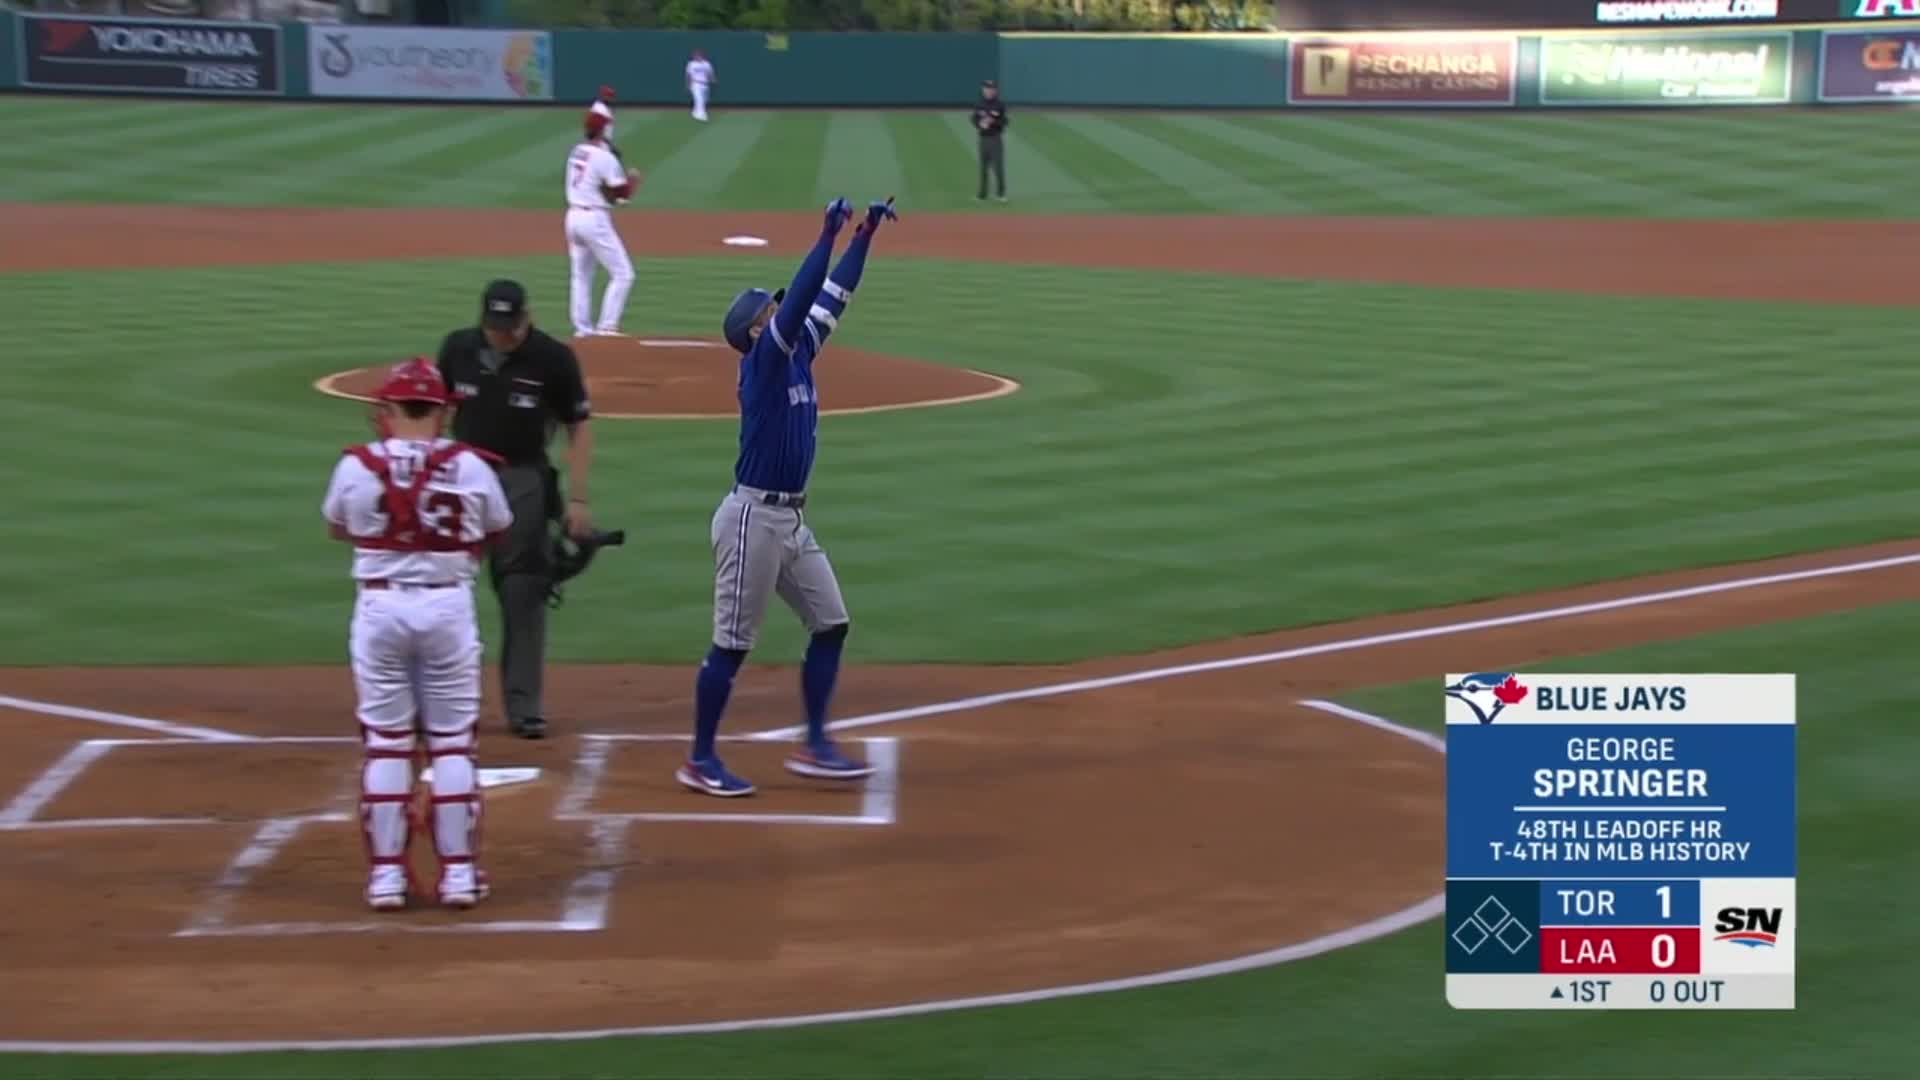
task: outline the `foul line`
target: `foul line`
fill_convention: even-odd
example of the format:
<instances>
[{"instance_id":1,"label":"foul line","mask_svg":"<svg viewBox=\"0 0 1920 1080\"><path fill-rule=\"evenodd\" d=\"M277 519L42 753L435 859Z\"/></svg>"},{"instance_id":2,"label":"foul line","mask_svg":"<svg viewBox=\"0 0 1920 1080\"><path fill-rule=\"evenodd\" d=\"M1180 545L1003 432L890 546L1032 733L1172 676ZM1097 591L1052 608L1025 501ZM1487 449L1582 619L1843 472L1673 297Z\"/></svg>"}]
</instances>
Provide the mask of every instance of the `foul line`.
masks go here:
<instances>
[{"instance_id":1,"label":"foul line","mask_svg":"<svg viewBox=\"0 0 1920 1080\"><path fill-rule=\"evenodd\" d=\"M0 695L0 707L46 715L85 720L134 729L199 742L244 742L257 741L251 737L210 728L181 724L112 712L83 708L4 695Z\"/></svg>"},{"instance_id":2,"label":"foul line","mask_svg":"<svg viewBox=\"0 0 1920 1080\"><path fill-rule=\"evenodd\" d=\"M0 1042L0 1053L73 1053L142 1054L165 1053L229 1054L253 1052L446 1048L524 1042L574 1042L608 1038L731 1033L893 1018L1012 1005L1154 987L1240 973L1302 960L1383 937L1435 918L1444 911L1444 895L1436 894L1402 909L1358 925L1295 944L1227 960L1196 965L1145 975L994 995L935 1000L881 1008L730 1021L578 1031L377 1039L216 1042L209 1041L87 1042ZM1444 752L1444 743L1430 734L1326 702L1308 701L1299 704L1376 727ZM615 861L620 853L609 847L608 837L625 831L609 824L605 835L596 828L596 846L600 860ZM569 918L574 918L581 888L579 884L569 903Z\"/></svg>"},{"instance_id":3,"label":"foul line","mask_svg":"<svg viewBox=\"0 0 1920 1080\"><path fill-rule=\"evenodd\" d=\"M1570 605L1312 644L1269 652L1145 670L971 697L932 705L916 706L844 719L828 724L832 730L845 730L991 707L1003 704L1272 663L1595 614L1710 595L1835 576L1841 576L1920 563L1920 553L1751 577ZM791 739L805 732L803 724L757 732L754 738Z\"/></svg>"}]
</instances>

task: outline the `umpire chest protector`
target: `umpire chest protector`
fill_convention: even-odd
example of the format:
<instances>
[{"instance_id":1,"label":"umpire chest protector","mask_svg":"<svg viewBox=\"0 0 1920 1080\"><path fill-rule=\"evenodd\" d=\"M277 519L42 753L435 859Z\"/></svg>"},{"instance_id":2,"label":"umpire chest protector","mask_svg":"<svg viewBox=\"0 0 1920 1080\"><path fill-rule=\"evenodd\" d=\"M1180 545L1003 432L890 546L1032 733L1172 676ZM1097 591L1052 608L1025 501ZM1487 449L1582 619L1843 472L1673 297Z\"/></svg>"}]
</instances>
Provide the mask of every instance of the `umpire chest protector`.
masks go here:
<instances>
[{"instance_id":1,"label":"umpire chest protector","mask_svg":"<svg viewBox=\"0 0 1920 1080\"><path fill-rule=\"evenodd\" d=\"M494 350L478 327L450 333L441 351L441 371L458 405L453 422L454 438L494 453L514 465L545 463L547 446L557 426L587 419L587 399L577 359L569 347L534 327L519 347L504 355Z\"/></svg>"}]
</instances>

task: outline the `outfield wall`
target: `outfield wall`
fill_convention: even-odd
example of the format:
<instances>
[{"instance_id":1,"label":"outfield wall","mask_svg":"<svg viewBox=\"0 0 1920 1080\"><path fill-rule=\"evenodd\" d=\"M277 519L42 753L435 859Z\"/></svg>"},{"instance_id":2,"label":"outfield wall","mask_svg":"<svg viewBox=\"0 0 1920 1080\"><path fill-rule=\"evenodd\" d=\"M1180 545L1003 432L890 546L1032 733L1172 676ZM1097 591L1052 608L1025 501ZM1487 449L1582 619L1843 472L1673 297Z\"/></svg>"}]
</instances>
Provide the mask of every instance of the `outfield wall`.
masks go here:
<instances>
[{"instance_id":1,"label":"outfield wall","mask_svg":"<svg viewBox=\"0 0 1920 1080\"><path fill-rule=\"evenodd\" d=\"M1920 19L1814 27L1756 26L1608 31L1306 34L873 34L453 29L214 22L0 13L0 89L214 97L585 104L602 84L615 85L621 105L682 105L684 61L693 48L705 49L717 67L716 106L965 107L984 78L998 78L1008 101L1017 107L1273 108L1564 108L1920 102Z\"/></svg>"}]
</instances>

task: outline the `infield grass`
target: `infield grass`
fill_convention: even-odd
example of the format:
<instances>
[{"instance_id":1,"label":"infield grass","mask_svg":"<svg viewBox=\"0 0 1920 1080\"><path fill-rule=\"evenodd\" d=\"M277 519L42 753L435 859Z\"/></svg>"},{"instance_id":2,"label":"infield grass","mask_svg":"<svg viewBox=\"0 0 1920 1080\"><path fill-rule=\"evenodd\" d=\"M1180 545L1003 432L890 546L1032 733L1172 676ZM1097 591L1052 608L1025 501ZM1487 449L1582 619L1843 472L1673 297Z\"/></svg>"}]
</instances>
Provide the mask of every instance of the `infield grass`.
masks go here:
<instances>
[{"instance_id":1,"label":"infield grass","mask_svg":"<svg viewBox=\"0 0 1920 1080\"><path fill-rule=\"evenodd\" d=\"M847 345L997 371L1024 383L1019 394L978 405L826 419L811 518L838 565L859 628L853 654L861 661L1064 661L1699 564L1886 539L1907 534L1908 367L1916 331L1900 309L1721 303L1281 282L1218 276L876 260L841 338ZM561 259L22 275L0 278L18 310L0 384L19 445L44 447L12 501L12 596L0 613L0 654L15 663L337 662L346 607L343 555L323 536L316 505L339 446L364 436L363 407L309 389L320 375L435 349L442 333L467 321L472 283L505 272L561 296ZM600 423L596 514L633 537L578 583L554 626L553 655L564 659L683 661L702 650L711 596L707 520L730 480L736 426L722 421ZM668 334L708 331L707 307L742 273L738 260L641 261L635 319ZM773 618L769 655L796 653L799 629ZM830 406L834 380L830 356L820 376Z\"/></svg>"}]
</instances>

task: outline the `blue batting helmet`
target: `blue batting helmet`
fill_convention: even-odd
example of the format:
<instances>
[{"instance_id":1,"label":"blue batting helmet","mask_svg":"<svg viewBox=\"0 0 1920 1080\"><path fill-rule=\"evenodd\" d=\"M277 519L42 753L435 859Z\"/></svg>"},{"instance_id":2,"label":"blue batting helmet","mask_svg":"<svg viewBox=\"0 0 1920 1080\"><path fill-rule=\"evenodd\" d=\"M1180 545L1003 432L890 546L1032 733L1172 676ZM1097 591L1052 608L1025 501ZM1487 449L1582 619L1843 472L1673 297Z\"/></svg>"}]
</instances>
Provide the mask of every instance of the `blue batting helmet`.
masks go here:
<instances>
[{"instance_id":1,"label":"blue batting helmet","mask_svg":"<svg viewBox=\"0 0 1920 1080\"><path fill-rule=\"evenodd\" d=\"M763 289L751 288L739 293L731 304L723 320L723 334L728 344L743 354L751 350L753 341L751 333L755 320L769 303L777 303L784 297L786 290L782 289L770 294Z\"/></svg>"}]
</instances>

